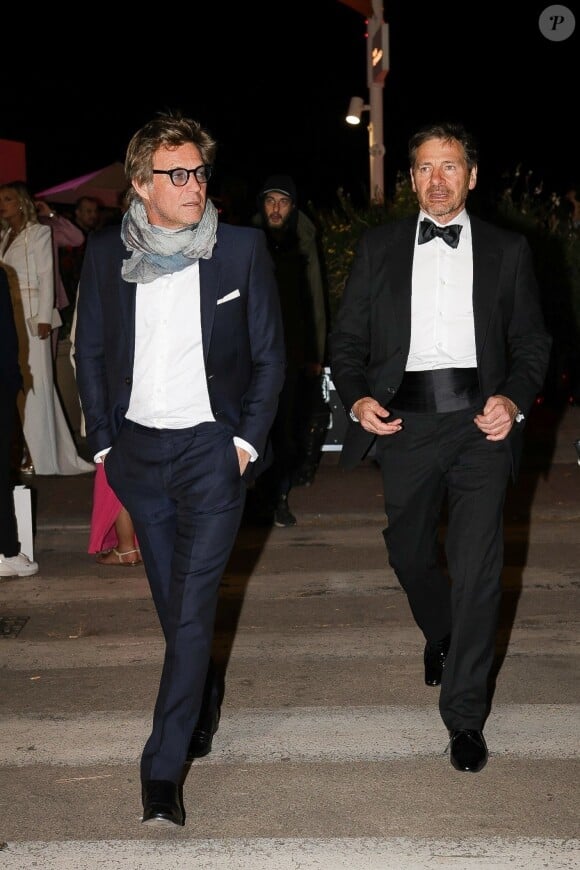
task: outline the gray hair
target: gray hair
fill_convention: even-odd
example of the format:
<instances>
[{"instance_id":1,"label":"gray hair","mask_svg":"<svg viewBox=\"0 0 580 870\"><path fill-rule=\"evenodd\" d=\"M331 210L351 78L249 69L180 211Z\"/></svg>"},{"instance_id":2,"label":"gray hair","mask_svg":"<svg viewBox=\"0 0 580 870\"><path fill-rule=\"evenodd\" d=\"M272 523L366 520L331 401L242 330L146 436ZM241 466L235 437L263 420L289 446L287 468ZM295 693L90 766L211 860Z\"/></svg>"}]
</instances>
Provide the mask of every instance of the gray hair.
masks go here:
<instances>
[{"instance_id":1,"label":"gray hair","mask_svg":"<svg viewBox=\"0 0 580 870\"><path fill-rule=\"evenodd\" d=\"M439 139L445 141L456 140L463 148L469 172L477 165L478 161L477 145L473 136L465 130L462 124L455 122L443 122L424 126L410 137L408 148L408 155L410 168L414 167L416 159L417 151L422 144L431 139Z\"/></svg>"}]
</instances>

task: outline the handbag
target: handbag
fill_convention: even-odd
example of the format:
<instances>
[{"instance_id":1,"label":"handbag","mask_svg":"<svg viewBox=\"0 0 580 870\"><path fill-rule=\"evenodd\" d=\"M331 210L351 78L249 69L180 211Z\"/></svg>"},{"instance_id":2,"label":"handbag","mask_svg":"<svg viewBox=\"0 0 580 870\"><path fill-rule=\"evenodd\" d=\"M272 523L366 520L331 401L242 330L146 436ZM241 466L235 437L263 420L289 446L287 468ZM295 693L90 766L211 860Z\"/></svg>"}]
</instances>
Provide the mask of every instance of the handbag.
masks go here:
<instances>
[{"instance_id":1,"label":"handbag","mask_svg":"<svg viewBox=\"0 0 580 870\"><path fill-rule=\"evenodd\" d=\"M26 318L27 327L31 337L38 337L38 320L37 316L32 316L32 315Z\"/></svg>"},{"instance_id":2,"label":"handbag","mask_svg":"<svg viewBox=\"0 0 580 870\"><path fill-rule=\"evenodd\" d=\"M38 315L32 315L32 312L29 317L26 318L26 321L30 335L33 337L38 337L38 323L39 325ZM53 308L51 315L51 328L54 329L59 328L62 324L62 320L59 312L57 308ZM30 289L29 287L29 307L31 311Z\"/></svg>"}]
</instances>

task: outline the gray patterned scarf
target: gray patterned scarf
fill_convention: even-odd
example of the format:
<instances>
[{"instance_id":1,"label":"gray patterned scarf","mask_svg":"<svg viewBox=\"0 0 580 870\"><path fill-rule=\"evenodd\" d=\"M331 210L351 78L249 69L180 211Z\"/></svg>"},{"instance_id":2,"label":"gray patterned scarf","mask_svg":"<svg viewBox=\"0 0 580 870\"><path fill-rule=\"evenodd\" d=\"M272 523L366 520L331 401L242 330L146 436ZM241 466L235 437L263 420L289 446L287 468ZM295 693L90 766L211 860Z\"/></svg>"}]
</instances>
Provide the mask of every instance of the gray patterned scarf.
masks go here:
<instances>
[{"instance_id":1,"label":"gray patterned scarf","mask_svg":"<svg viewBox=\"0 0 580 870\"><path fill-rule=\"evenodd\" d=\"M122 220L121 237L126 247L131 253L130 257L122 262L122 276L127 282L148 283L163 275L182 270L199 258L210 259L215 244L218 219L218 212L212 201L208 199L200 223L176 232L149 223L143 203L135 198L131 203Z\"/></svg>"}]
</instances>

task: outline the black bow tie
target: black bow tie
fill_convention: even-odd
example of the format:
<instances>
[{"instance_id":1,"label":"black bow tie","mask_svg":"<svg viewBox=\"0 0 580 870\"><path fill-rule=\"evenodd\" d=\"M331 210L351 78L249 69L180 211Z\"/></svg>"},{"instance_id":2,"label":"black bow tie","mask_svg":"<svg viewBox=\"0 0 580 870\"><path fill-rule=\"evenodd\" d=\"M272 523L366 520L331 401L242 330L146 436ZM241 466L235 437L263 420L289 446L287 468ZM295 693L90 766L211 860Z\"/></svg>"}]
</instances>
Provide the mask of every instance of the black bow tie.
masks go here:
<instances>
[{"instance_id":1,"label":"black bow tie","mask_svg":"<svg viewBox=\"0 0 580 870\"><path fill-rule=\"evenodd\" d=\"M453 248L457 248L462 227L463 226L458 224L452 225L448 225L441 227L427 219L423 219L420 224L418 240L418 244L423 244L438 236L442 238L447 244Z\"/></svg>"}]
</instances>

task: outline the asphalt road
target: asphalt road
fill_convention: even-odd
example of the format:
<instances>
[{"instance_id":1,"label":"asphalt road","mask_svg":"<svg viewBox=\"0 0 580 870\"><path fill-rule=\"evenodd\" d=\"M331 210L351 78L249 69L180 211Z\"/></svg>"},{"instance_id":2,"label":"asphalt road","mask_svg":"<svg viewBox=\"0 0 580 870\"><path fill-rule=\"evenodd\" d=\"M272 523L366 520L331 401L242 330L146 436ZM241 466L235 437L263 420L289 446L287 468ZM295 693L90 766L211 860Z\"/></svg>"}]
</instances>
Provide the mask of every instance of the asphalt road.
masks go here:
<instances>
[{"instance_id":1,"label":"asphalt road","mask_svg":"<svg viewBox=\"0 0 580 870\"><path fill-rule=\"evenodd\" d=\"M580 407L569 407L564 414L538 407L529 423L523 471L506 504L506 560L492 712L485 729L491 760L479 775L456 773L445 752L447 736L437 710L438 689L423 685L421 640L396 579L388 566L381 533L385 524L379 473L371 459L351 473L338 468L338 452L325 452L313 486L293 490L289 499L299 525L285 530L244 524L222 585L214 651L227 673L221 723L210 755L193 763L184 784L185 828L159 831L140 824L139 757L149 726L164 651L143 568L101 567L86 553L93 476L28 479L34 504L36 577L0 581L0 794L0 867L87 870L200 868L204 870L342 870L427 870L500 870L580 868L578 764L578 582L580 575L580 471L572 443L580 434Z\"/></svg>"}]
</instances>

